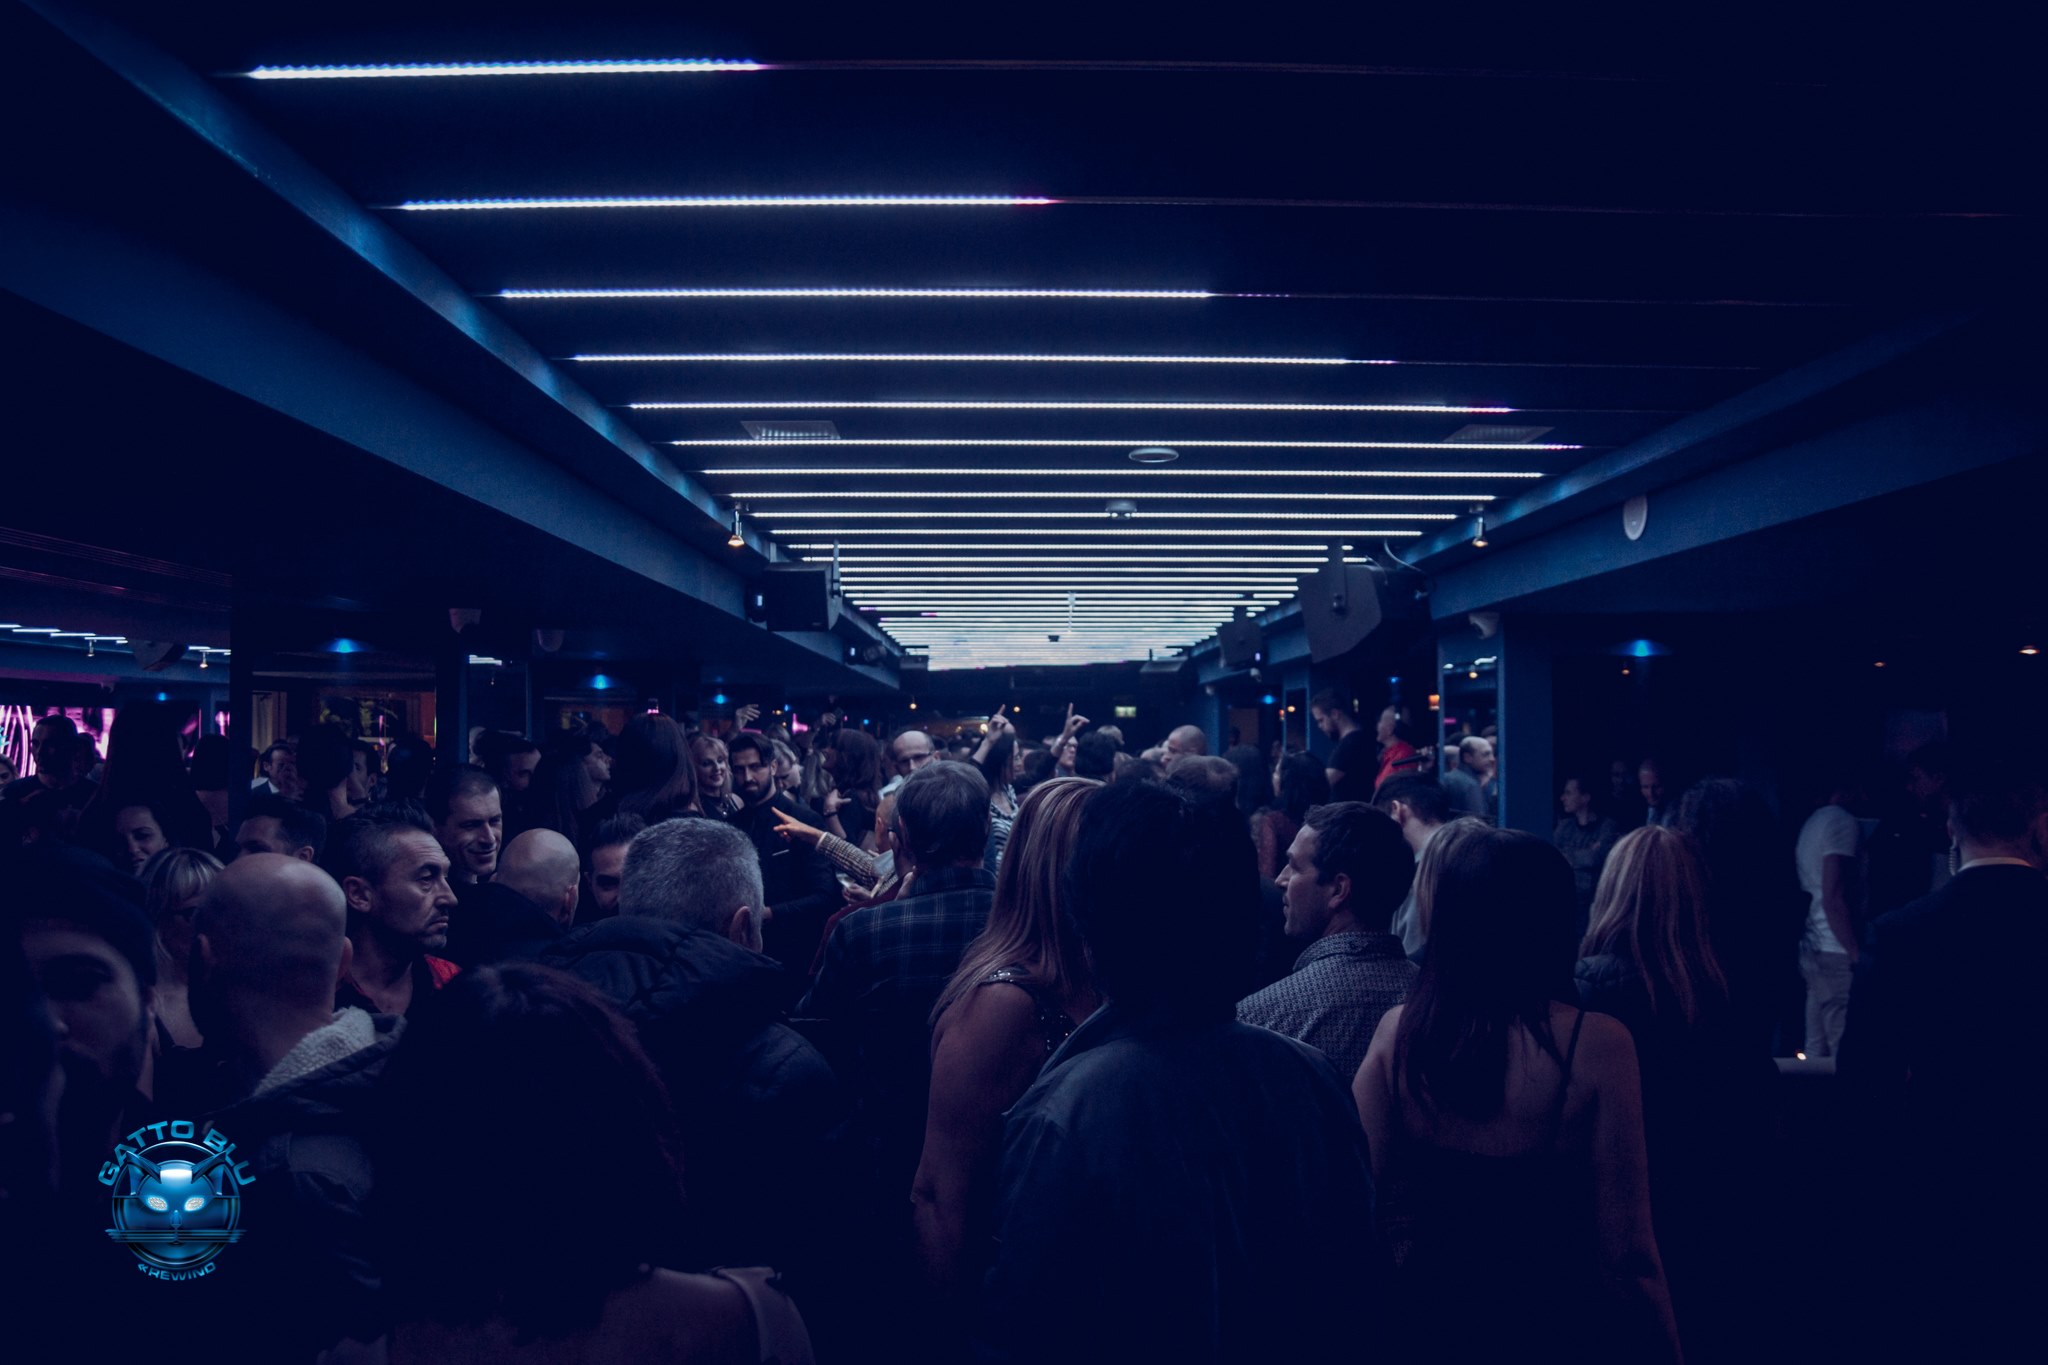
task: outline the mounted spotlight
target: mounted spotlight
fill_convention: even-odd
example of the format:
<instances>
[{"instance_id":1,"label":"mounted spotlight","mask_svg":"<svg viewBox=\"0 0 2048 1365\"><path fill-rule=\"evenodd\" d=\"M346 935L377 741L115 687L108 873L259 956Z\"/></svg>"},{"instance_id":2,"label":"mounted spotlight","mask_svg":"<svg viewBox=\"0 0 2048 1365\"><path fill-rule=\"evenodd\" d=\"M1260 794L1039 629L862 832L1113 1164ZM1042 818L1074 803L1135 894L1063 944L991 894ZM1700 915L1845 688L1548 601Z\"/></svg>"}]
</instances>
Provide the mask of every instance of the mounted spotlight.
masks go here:
<instances>
[{"instance_id":1,"label":"mounted spotlight","mask_svg":"<svg viewBox=\"0 0 2048 1365\"><path fill-rule=\"evenodd\" d=\"M1125 499L1110 500L1106 505L1105 510L1111 520L1129 520L1135 517L1137 510L1135 502Z\"/></svg>"},{"instance_id":2,"label":"mounted spotlight","mask_svg":"<svg viewBox=\"0 0 2048 1365\"><path fill-rule=\"evenodd\" d=\"M1179 459L1178 451L1162 446L1148 446L1132 450L1127 457L1133 462L1144 465L1161 465L1171 463Z\"/></svg>"},{"instance_id":3,"label":"mounted spotlight","mask_svg":"<svg viewBox=\"0 0 2048 1365\"><path fill-rule=\"evenodd\" d=\"M739 508L736 504L733 509L731 530L727 542L728 546L735 549L744 548L745 542L741 525L741 514Z\"/></svg>"},{"instance_id":4,"label":"mounted spotlight","mask_svg":"<svg viewBox=\"0 0 2048 1365\"><path fill-rule=\"evenodd\" d=\"M1476 518L1474 534L1471 543L1474 548L1481 549L1486 548L1487 544L1485 516L1481 514Z\"/></svg>"}]
</instances>

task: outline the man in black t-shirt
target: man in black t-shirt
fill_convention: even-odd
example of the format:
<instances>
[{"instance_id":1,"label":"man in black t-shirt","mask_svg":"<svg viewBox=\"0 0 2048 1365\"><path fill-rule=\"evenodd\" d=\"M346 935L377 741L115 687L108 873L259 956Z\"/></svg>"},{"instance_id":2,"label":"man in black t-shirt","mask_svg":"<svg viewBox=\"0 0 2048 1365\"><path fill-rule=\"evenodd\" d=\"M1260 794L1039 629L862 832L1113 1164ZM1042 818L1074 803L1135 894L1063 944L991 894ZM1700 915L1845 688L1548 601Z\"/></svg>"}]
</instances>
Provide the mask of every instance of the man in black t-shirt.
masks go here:
<instances>
[{"instance_id":1,"label":"man in black t-shirt","mask_svg":"<svg viewBox=\"0 0 2048 1365\"><path fill-rule=\"evenodd\" d=\"M1311 715L1319 730L1337 746L1326 761L1326 775L1330 785L1332 801L1370 801L1378 765L1375 743L1359 724L1348 699L1332 689L1324 689L1311 700Z\"/></svg>"},{"instance_id":2,"label":"man in black t-shirt","mask_svg":"<svg viewBox=\"0 0 2048 1365\"><path fill-rule=\"evenodd\" d=\"M745 804L729 821L748 836L760 857L766 902L773 912L765 930L767 954L791 969L797 986L816 952L826 920L841 905L837 879L830 864L815 848L775 833L784 815L816 828L823 828L826 818L776 791L772 748L760 735L742 730L726 743L734 792Z\"/></svg>"}]
</instances>

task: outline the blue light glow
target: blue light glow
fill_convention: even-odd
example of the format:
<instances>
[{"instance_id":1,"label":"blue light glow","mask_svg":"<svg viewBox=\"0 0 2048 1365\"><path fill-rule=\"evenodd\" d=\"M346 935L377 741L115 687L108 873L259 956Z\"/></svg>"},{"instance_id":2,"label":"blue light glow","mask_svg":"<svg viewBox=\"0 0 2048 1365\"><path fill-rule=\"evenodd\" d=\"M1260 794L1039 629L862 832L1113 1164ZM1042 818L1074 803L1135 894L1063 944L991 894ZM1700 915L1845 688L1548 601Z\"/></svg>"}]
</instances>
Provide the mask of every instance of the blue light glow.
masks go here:
<instances>
[{"instance_id":1,"label":"blue light glow","mask_svg":"<svg viewBox=\"0 0 2048 1365\"><path fill-rule=\"evenodd\" d=\"M1264 694L1261 699L1263 705L1273 705L1277 703L1277 697L1273 694Z\"/></svg>"},{"instance_id":2,"label":"blue light glow","mask_svg":"<svg viewBox=\"0 0 2048 1365\"><path fill-rule=\"evenodd\" d=\"M368 646L361 641L345 637L338 637L327 642L322 648L324 652L346 655L367 652Z\"/></svg>"},{"instance_id":3,"label":"blue light glow","mask_svg":"<svg viewBox=\"0 0 2048 1365\"><path fill-rule=\"evenodd\" d=\"M721 692L713 695L712 700L713 704L718 705L724 705L728 703L728 695Z\"/></svg>"},{"instance_id":4,"label":"blue light glow","mask_svg":"<svg viewBox=\"0 0 2048 1365\"><path fill-rule=\"evenodd\" d=\"M1620 643L1609 650L1610 654L1639 659L1666 656L1672 652L1669 647L1661 643L1644 638L1638 638Z\"/></svg>"},{"instance_id":5,"label":"blue light glow","mask_svg":"<svg viewBox=\"0 0 2048 1365\"><path fill-rule=\"evenodd\" d=\"M617 684L607 675L600 673L591 676L584 685L592 690L609 690Z\"/></svg>"},{"instance_id":6,"label":"blue light glow","mask_svg":"<svg viewBox=\"0 0 2048 1365\"><path fill-rule=\"evenodd\" d=\"M170 699L169 693L160 691L156 695L157 702L168 702Z\"/></svg>"}]
</instances>

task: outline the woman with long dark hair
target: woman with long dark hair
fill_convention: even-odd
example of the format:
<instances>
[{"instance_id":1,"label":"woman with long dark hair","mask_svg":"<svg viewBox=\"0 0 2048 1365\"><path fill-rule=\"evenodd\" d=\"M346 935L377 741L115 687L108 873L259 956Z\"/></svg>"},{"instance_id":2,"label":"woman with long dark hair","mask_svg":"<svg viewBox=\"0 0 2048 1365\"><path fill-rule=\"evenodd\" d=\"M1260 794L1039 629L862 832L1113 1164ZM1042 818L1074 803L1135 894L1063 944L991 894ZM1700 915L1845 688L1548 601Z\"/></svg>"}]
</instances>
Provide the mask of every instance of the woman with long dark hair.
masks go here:
<instances>
[{"instance_id":1,"label":"woman with long dark hair","mask_svg":"<svg viewBox=\"0 0 2048 1365\"><path fill-rule=\"evenodd\" d=\"M1250 822L1262 877L1269 881L1277 877L1310 807L1328 802L1331 793L1323 762L1308 754L1299 752L1285 754L1275 767L1270 784L1274 800L1256 812Z\"/></svg>"},{"instance_id":2,"label":"woman with long dark hair","mask_svg":"<svg viewBox=\"0 0 2048 1365\"><path fill-rule=\"evenodd\" d=\"M999 867L1018 813L1018 796L1013 783L1017 770L1018 750L1014 730L1006 728L985 738L976 753L975 761L983 774L990 791L990 837L995 869Z\"/></svg>"},{"instance_id":3,"label":"woman with long dark hair","mask_svg":"<svg viewBox=\"0 0 2048 1365\"><path fill-rule=\"evenodd\" d=\"M598 824L616 814L635 814L651 824L677 816L702 814L696 798L695 769L684 730L672 717L657 713L636 714L626 722L619 737L613 761L610 793L583 813L582 822L585 832L593 832Z\"/></svg>"},{"instance_id":4,"label":"woman with long dark hair","mask_svg":"<svg viewBox=\"0 0 2048 1365\"><path fill-rule=\"evenodd\" d=\"M1791 847L1762 793L1748 783L1724 778L1703 780L1687 791L1679 803L1676 828L1693 840L1701 859L1706 882L1707 920L1716 956L1726 976L1739 1027L1759 1046L1788 1056L1801 1036L1804 987L1797 970L1798 946L1805 931L1806 898L1797 890ZM1791 1041L1771 1050L1773 1035L1781 1033Z\"/></svg>"},{"instance_id":5,"label":"woman with long dark hair","mask_svg":"<svg viewBox=\"0 0 2048 1365\"><path fill-rule=\"evenodd\" d=\"M878 742L864 731L841 728L833 738L830 751L830 790L825 796L821 811L829 817L828 830L872 852L874 848L873 824L880 801L879 789L883 784L882 751ZM832 829L830 821L837 821L840 827ZM843 819L839 813L853 807Z\"/></svg>"},{"instance_id":6,"label":"woman with long dark hair","mask_svg":"<svg viewBox=\"0 0 2048 1365\"><path fill-rule=\"evenodd\" d=\"M547 828L576 841L582 826L582 816L604 797L610 777L610 756L586 731L576 730L561 733L549 741L532 777L524 805L523 829Z\"/></svg>"},{"instance_id":7,"label":"woman with long dark hair","mask_svg":"<svg viewBox=\"0 0 2048 1365\"><path fill-rule=\"evenodd\" d=\"M1576 900L1570 866L1547 842L1525 832L1490 829L1469 834L1435 867L1426 962L1406 1005L1385 1015L1352 1087L1372 1150L1383 1224L1395 1256L1401 1344L1419 1355L1462 1360L1569 1354L1574 1360L1676 1360L1677 1336L1652 1224L1636 1053L1623 1024L1572 1006Z\"/></svg>"},{"instance_id":8,"label":"woman with long dark hair","mask_svg":"<svg viewBox=\"0 0 2048 1365\"><path fill-rule=\"evenodd\" d=\"M1044 781L1023 798L1000 870L986 928L969 946L933 1010L933 1069L924 1148L911 1193L921 1259L935 1288L959 1292L985 1266L989 1199L1005 1111L1023 1094L1053 1051L1099 1004L1082 949L1060 907L1061 886L1089 799L1103 784L1091 779L1067 778Z\"/></svg>"},{"instance_id":9,"label":"woman with long dark hair","mask_svg":"<svg viewBox=\"0 0 2048 1365\"><path fill-rule=\"evenodd\" d=\"M1704 869L1691 840L1673 829L1652 826L1632 831L1617 843L1599 880L1575 981L1584 1007L1619 1018L1632 1034L1639 1061L1656 1233L1689 1354L1717 1357L1749 1338L1744 1306L1759 1299L1768 1280L1748 1239L1745 1212L1760 1196L1765 1174L1760 1158L1776 1072L1765 1051L1736 1026L1725 977L1712 944Z\"/></svg>"},{"instance_id":10,"label":"woman with long dark hair","mask_svg":"<svg viewBox=\"0 0 2048 1365\"><path fill-rule=\"evenodd\" d=\"M379 1183L371 1211L382 1235L384 1284L395 1323L387 1339L392 1362L621 1360L641 1358L696 1362L810 1361L809 1338L794 1308L764 1270L729 1270L699 1276L674 1271L687 1231L674 1118L661 1082L625 1019L580 981L549 968L522 964L471 969L454 979L413 1022L381 1079L391 1121L380 1129L374 1152ZM535 1115L576 1115L574 1150L554 1159L532 1127ZM463 1131L496 1135L466 1147L451 1177L447 1135Z\"/></svg>"},{"instance_id":11,"label":"woman with long dark hair","mask_svg":"<svg viewBox=\"0 0 2048 1365\"><path fill-rule=\"evenodd\" d=\"M168 706L153 702L131 702L120 709L109 732L106 766L97 791L84 806L79 817L78 838L123 867L126 847L116 836L116 819L125 808L148 807L166 845L208 850L213 847L213 824L193 787L184 759L182 718ZM137 870L146 857L132 862Z\"/></svg>"}]
</instances>

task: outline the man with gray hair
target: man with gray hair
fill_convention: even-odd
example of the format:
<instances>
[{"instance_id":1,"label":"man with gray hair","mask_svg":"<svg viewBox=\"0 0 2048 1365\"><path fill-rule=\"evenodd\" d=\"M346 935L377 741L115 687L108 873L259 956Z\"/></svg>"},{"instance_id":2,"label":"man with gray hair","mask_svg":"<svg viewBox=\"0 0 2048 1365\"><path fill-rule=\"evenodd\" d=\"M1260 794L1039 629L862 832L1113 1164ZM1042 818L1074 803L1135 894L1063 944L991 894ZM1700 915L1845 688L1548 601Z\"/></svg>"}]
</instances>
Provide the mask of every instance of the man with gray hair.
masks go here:
<instances>
[{"instance_id":1,"label":"man with gray hair","mask_svg":"<svg viewBox=\"0 0 2048 1365\"><path fill-rule=\"evenodd\" d=\"M720 821L680 817L651 825L631 840L622 871L617 915L573 930L541 954L540 961L576 975L613 1002L633 1024L674 1099L689 1168L707 1174L691 1182L693 1260L704 1264L772 1264L800 1279L823 1261L825 1146L844 1115L839 1088L821 1053L782 1020L782 1002L789 997L783 967L761 954L762 874L753 844L744 833ZM747 1179L725 1178L731 1166L745 1166Z\"/></svg>"},{"instance_id":2,"label":"man with gray hair","mask_svg":"<svg viewBox=\"0 0 2048 1365\"><path fill-rule=\"evenodd\" d=\"M621 916L651 916L707 930L758 954L762 945L763 879L753 842L739 830L721 821L681 819L659 823L637 835L628 851L620 888L619 909Z\"/></svg>"}]
</instances>

